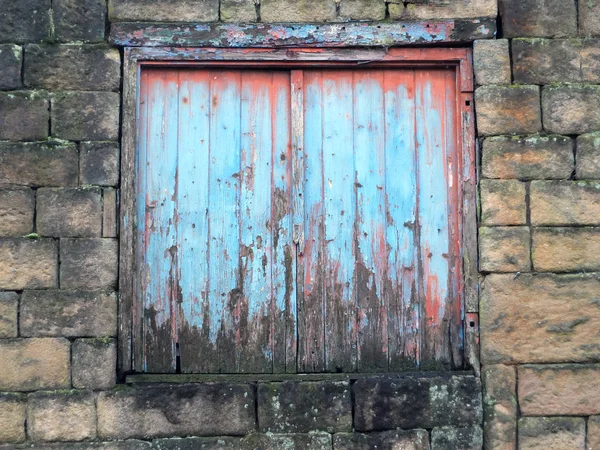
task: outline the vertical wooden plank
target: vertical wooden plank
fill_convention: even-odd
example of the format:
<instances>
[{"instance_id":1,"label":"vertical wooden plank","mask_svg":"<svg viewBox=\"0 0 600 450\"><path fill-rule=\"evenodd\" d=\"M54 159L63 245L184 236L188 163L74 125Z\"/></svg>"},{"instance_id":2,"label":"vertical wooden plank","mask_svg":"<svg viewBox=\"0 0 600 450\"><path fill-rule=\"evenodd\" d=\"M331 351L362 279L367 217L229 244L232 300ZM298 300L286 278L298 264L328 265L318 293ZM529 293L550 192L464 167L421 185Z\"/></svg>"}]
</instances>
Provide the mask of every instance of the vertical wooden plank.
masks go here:
<instances>
[{"instance_id":1,"label":"vertical wooden plank","mask_svg":"<svg viewBox=\"0 0 600 450\"><path fill-rule=\"evenodd\" d=\"M323 148L325 252L326 256L325 271L325 369L330 372L352 372L356 370L356 302L353 283L354 279L353 238L356 200L354 196L354 159L352 143L353 137L353 72L329 70L323 72Z\"/></svg>"},{"instance_id":2,"label":"vertical wooden plank","mask_svg":"<svg viewBox=\"0 0 600 450\"><path fill-rule=\"evenodd\" d=\"M419 357L419 301L417 289L418 275L415 246L416 202L417 193L416 176L415 109L415 72L411 70L385 70L384 75L385 109L385 147L386 237L388 250L388 275L384 294L389 307L388 329L389 341L389 367L391 371L399 371L418 367Z\"/></svg>"},{"instance_id":3,"label":"vertical wooden plank","mask_svg":"<svg viewBox=\"0 0 600 450\"><path fill-rule=\"evenodd\" d=\"M146 168L146 198L145 221L146 230L145 251L145 277L141 278L145 289L144 296L144 331L146 355L145 372L174 372L176 367L177 324L175 307L177 300L177 253L176 224L174 220L176 216L177 157L178 85L178 75L176 71L164 70L157 73L153 73L150 80L150 101L148 113L149 135L147 145Z\"/></svg>"},{"instance_id":4,"label":"vertical wooden plank","mask_svg":"<svg viewBox=\"0 0 600 450\"><path fill-rule=\"evenodd\" d=\"M387 269L387 255L385 236L385 156L383 76L382 71L372 71L356 71L354 77L354 135L356 207L355 248L355 286L358 310L358 367L361 372L371 372L387 370L388 364L387 307L383 293L383 287Z\"/></svg>"},{"instance_id":5,"label":"vertical wooden plank","mask_svg":"<svg viewBox=\"0 0 600 450\"><path fill-rule=\"evenodd\" d=\"M317 70L304 72L304 106L305 186L304 191L305 219L305 230L303 262L303 285L302 304L297 317L302 326L299 345L298 366L300 372L320 372L325 370L324 351L324 278L327 274L323 271L323 241L324 237L323 220L323 170L322 147L323 134L322 111L322 72Z\"/></svg>"},{"instance_id":6,"label":"vertical wooden plank","mask_svg":"<svg viewBox=\"0 0 600 450\"><path fill-rule=\"evenodd\" d=\"M215 339L215 332L218 348L218 365L220 373L233 373L236 369L236 326L239 308L242 301L242 286L240 274L240 217L239 208L240 166L240 89L241 74L239 70L211 71L210 161L209 188L209 228L210 232L209 253L210 266L209 270L210 284L209 299L211 314L211 339Z\"/></svg>"},{"instance_id":7,"label":"vertical wooden plank","mask_svg":"<svg viewBox=\"0 0 600 450\"><path fill-rule=\"evenodd\" d=\"M179 341L182 373L198 372L207 373L218 372L217 350L214 329L211 337L211 307L209 300L208 218L210 117L210 73L206 70L181 70L180 75L179 106L179 144L177 206L178 210L178 257L180 276L180 322Z\"/></svg>"}]
</instances>

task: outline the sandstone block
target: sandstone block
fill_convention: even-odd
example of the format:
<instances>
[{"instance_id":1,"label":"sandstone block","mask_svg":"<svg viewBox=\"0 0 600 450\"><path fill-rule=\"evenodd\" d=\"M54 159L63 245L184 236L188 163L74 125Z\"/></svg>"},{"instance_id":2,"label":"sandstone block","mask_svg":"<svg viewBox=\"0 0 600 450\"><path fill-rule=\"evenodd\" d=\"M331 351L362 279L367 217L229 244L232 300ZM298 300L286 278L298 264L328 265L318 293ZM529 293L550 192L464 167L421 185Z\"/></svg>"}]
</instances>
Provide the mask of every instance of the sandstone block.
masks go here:
<instances>
[{"instance_id":1,"label":"sandstone block","mask_svg":"<svg viewBox=\"0 0 600 450\"><path fill-rule=\"evenodd\" d=\"M89 391L72 391L66 393L40 392L29 395L28 416L28 433L31 440L36 441L79 441L96 438L96 411L93 394Z\"/></svg>"},{"instance_id":2,"label":"sandstone block","mask_svg":"<svg viewBox=\"0 0 600 450\"><path fill-rule=\"evenodd\" d=\"M475 96L478 130L480 135L518 134L535 133L541 130L541 113L539 97L539 87L535 86L483 86L476 89Z\"/></svg>"},{"instance_id":3,"label":"sandstone block","mask_svg":"<svg viewBox=\"0 0 600 450\"><path fill-rule=\"evenodd\" d=\"M3 363L3 368L0 372L0 389L8 391L28 391L42 389L62 389L70 387L70 344L68 340L61 338L42 338L38 339L10 339L0 340L0 359Z\"/></svg>"},{"instance_id":4,"label":"sandstone block","mask_svg":"<svg viewBox=\"0 0 600 450\"><path fill-rule=\"evenodd\" d=\"M418 1L402 2L398 0L394 0L389 6L390 19L418 20L451 19L470 18L497 17L497 4L495 0L463 0L458 2L440 1Z\"/></svg>"},{"instance_id":5,"label":"sandstone block","mask_svg":"<svg viewBox=\"0 0 600 450\"><path fill-rule=\"evenodd\" d=\"M37 211L36 220L38 233L43 236L64 237L101 237L103 211L101 190L97 188L42 188L37 190Z\"/></svg>"},{"instance_id":6,"label":"sandstone block","mask_svg":"<svg viewBox=\"0 0 600 450\"><path fill-rule=\"evenodd\" d=\"M519 450L579 450L585 448L585 419L572 417L524 417L519 420Z\"/></svg>"},{"instance_id":7,"label":"sandstone block","mask_svg":"<svg viewBox=\"0 0 600 450\"><path fill-rule=\"evenodd\" d=\"M219 0L179 0L175 2L166 2L158 0L109 0L109 20L116 21L179 22L216 22L219 18Z\"/></svg>"},{"instance_id":8,"label":"sandstone block","mask_svg":"<svg viewBox=\"0 0 600 450\"><path fill-rule=\"evenodd\" d=\"M579 4L579 30L581 35L586 36L600 36L600 3L594 0L590 1L584 1Z\"/></svg>"},{"instance_id":9,"label":"sandstone block","mask_svg":"<svg viewBox=\"0 0 600 450\"><path fill-rule=\"evenodd\" d=\"M485 448L491 450L515 450L517 441L517 405L516 368L512 366L498 365L492 365L484 368L482 372L484 419L484 434Z\"/></svg>"},{"instance_id":10,"label":"sandstone block","mask_svg":"<svg viewBox=\"0 0 600 450\"><path fill-rule=\"evenodd\" d=\"M356 433L338 433L334 435L333 446L333 450L360 450L383 449L424 450L429 450L429 433L425 430L412 430L408 431L400 430L395 431L377 432L368 434Z\"/></svg>"},{"instance_id":11,"label":"sandstone block","mask_svg":"<svg viewBox=\"0 0 600 450\"><path fill-rule=\"evenodd\" d=\"M82 184L88 184L104 186L116 186L119 181L119 147L117 142L82 142L80 145L80 176Z\"/></svg>"},{"instance_id":12,"label":"sandstone block","mask_svg":"<svg viewBox=\"0 0 600 450\"><path fill-rule=\"evenodd\" d=\"M220 19L224 22L236 22L240 23L257 22L257 12L256 14L257 2L254 0L220 0Z\"/></svg>"},{"instance_id":13,"label":"sandstone block","mask_svg":"<svg viewBox=\"0 0 600 450\"><path fill-rule=\"evenodd\" d=\"M105 1L99 0L53 0L52 6L53 10L54 28L56 38L61 42L75 41L96 42L103 41L105 32L105 22L107 9Z\"/></svg>"},{"instance_id":14,"label":"sandstone block","mask_svg":"<svg viewBox=\"0 0 600 450\"><path fill-rule=\"evenodd\" d=\"M19 296L16 292L2 291L0 293L0 338L8 338L17 337L18 333L18 318Z\"/></svg>"},{"instance_id":15,"label":"sandstone block","mask_svg":"<svg viewBox=\"0 0 600 450\"><path fill-rule=\"evenodd\" d=\"M385 19L386 11L386 3L382 0L344 0L340 2L340 17L344 20L371 20L376 21Z\"/></svg>"},{"instance_id":16,"label":"sandstone block","mask_svg":"<svg viewBox=\"0 0 600 450\"><path fill-rule=\"evenodd\" d=\"M332 450L332 439L331 435L324 433L298 434L263 434L253 433L243 438L229 437L198 437L179 439L158 439L153 441L155 448L162 450L195 450L199 449L208 450L279 450L283 449L296 450Z\"/></svg>"},{"instance_id":17,"label":"sandstone block","mask_svg":"<svg viewBox=\"0 0 600 450\"><path fill-rule=\"evenodd\" d=\"M68 442L68 450L141 450L160 449L160 447L153 446L151 442L149 442L138 440L127 440L123 441L99 442L90 441L86 442ZM35 444L35 450L65 450L65 443L59 443L39 442ZM3 450L5 449L0 445L0 449ZM181 439L177 439L177 441L181 441Z\"/></svg>"},{"instance_id":18,"label":"sandstone block","mask_svg":"<svg viewBox=\"0 0 600 450\"><path fill-rule=\"evenodd\" d=\"M544 118L544 126L549 132L567 134L579 134L597 131L600 120L600 86L588 85L567 85L565 86L545 86L542 92L542 103Z\"/></svg>"},{"instance_id":19,"label":"sandstone block","mask_svg":"<svg viewBox=\"0 0 600 450\"><path fill-rule=\"evenodd\" d=\"M26 399L23 395L15 394L0 394L0 443L17 443L25 440L25 425L27 405Z\"/></svg>"},{"instance_id":20,"label":"sandstone block","mask_svg":"<svg viewBox=\"0 0 600 450\"><path fill-rule=\"evenodd\" d=\"M532 251L533 257L533 265L535 270L545 272L558 272L581 271L600 270L600 228L588 227L590 228L540 228L534 229L532 237L533 245Z\"/></svg>"},{"instance_id":21,"label":"sandstone block","mask_svg":"<svg viewBox=\"0 0 600 450\"><path fill-rule=\"evenodd\" d=\"M488 225L520 225L525 224L526 220L525 184L516 180L495 180L485 179L480 181L480 190L482 215L481 219L483 224Z\"/></svg>"},{"instance_id":22,"label":"sandstone block","mask_svg":"<svg viewBox=\"0 0 600 450\"><path fill-rule=\"evenodd\" d=\"M530 189L531 221L532 225L593 225L600 224L600 182L580 181L532 181Z\"/></svg>"},{"instance_id":23,"label":"sandstone block","mask_svg":"<svg viewBox=\"0 0 600 450\"><path fill-rule=\"evenodd\" d=\"M515 83L528 84L548 84L560 82L580 82L582 78L581 73L581 67L582 61L580 52L582 45L581 41L561 39L512 39L513 71Z\"/></svg>"},{"instance_id":24,"label":"sandstone block","mask_svg":"<svg viewBox=\"0 0 600 450\"><path fill-rule=\"evenodd\" d=\"M530 251L530 232L529 227L480 227L479 232L480 270L486 272L513 272L520 271L525 272L531 270Z\"/></svg>"},{"instance_id":25,"label":"sandstone block","mask_svg":"<svg viewBox=\"0 0 600 450\"><path fill-rule=\"evenodd\" d=\"M500 0L499 5L503 23L504 36L508 38L523 37L551 37L555 38L577 36L577 12L575 0Z\"/></svg>"},{"instance_id":26,"label":"sandstone block","mask_svg":"<svg viewBox=\"0 0 600 450\"><path fill-rule=\"evenodd\" d=\"M116 340L103 338L104 339L78 339L73 343L72 352L72 380L74 388L99 389L108 389L114 386L116 382L116 363L117 359L116 344ZM116 310L115 312L115 322L116 320Z\"/></svg>"},{"instance_id":27,"label":"sandstone block","mask_svg":"<svg viewBox=\"0 0 600 450\"><path fill-rule=\"evenodd\" d=\"M254 391L250 385L232 384L206 384L184 385L102 392L99 396L97 404L98 412L98 434L101 438L120 439L135 437L142 438L195 435L199 436L230 435L243 435L255 430L254 407Z\"/></svg>"},{"instance_id":28,"label":"sandstone block","mask_svg":"<svg viewBox=\"0 0 600 450\"><path fill-rule=\"evenodd\" d=\"M600 448L600 416L593 416L588 419L588 427L587 442L589 450L595 450Z\"/></svg>"},{"instance_id":29,"label":"sandstone block","mask_svg":"<svg viewBox=\"0 0 600 450\"><path fill-rule=\"evenodd\" d=\"M42 289L56 287L57 283L58 262L57 255L57 242L49 239L41 239L37 240L4 238L0 240L0 277L0 289L14 290L31 289Z\"/></svg>"},{"instance_id":30,"label":"sandstone block","mask_svg":"<svg viewBox=\"0 0 600 450\"><path fill-rule=\"evenodd\" d=\"M321 22L334 21L336 17L336 3L332 0L301 0L294 2L290 2L286 0L261 0L260 5L261 22Z\"/></svg>"},{"instance_id":31,"label":"sandstone block","mask_svg":"<svg viewBox=\"0 0 600 450\"><path fill-rule=\"evenodd\" d=\"M0 27L0 43L6 42L17 43L34 42L46 39L50 36L51 29L50 22L50 16L51 0L21 0L19 1L8 1L2 3L2 16L1 14L2 27Z\"/></svg>"},{"instance_id":32,"label":"sandstone block","mask_svg":"<svg viewBox=\"0 0 600 450\"><path fill-rule=\"evenodd\" d=\"M431 450L481 450L483 447L483 430L479 427L460 428L446 427L439 428L433 428L431 436Z\"/></svg>"},{"instance_id":33,"label":"sandstone block","mask_svg":"<svg viewBox=\"0 0 600 450\"><path fill-rule=\"evenodd\" d=\"M0 90L18 89L22 86L21 79L21 72L23 53L21 46L10 44L3 45L0 45Z\"/></svg>"},{"instance_id":34,"label":"sandstone block","mask_svg":"<svg viewBox=\"0 0 600 450\"><path fill-rule=\"evenodd\" d=\"M0 139L5 140L29 140L46 139L48 136L48 124L49 116L48 101L44 94L30 91L14 91L10 92L0 92Z\"/></svg>"},{"instance_id":35,"label":"sandstone block","mask_svg":"<svg viewBox=\"0 0 600 450\"><path fill-rule=\"evenodd\" d=\"M13 189L0 189L0 236L11 236L15 237L25 235L33 231L34 204L35 206L34 194L32 190L27 188L17 188Z\"/></svg>"},{"instance_id":36,"label":"sandstone block","mask_svg":"<svg viewBox=\"0 0 600 450\"><path fill-rule=\"evenodd\" d=\"M60 270L60 284L63 289L86 289L91 290L95 289L114 288L117 282L118 272L118 243L116 239L61 239L60 254L61 265Z\"/></svg>"},{"instance_id":37,"label":"sandstone block","mask_svg":"<svg viewBox=\"0 0 600 450\"><path fill-rule=\"evenodd\" d=\"M581 73L583 82L592 83L596 84L600 83L600 39L587 39L578 41L581 43Z\"/></svg>"},{"instance_id":38,"label":"sandstone block","mask_svg":"<svg viewBox=\"0 0 600 450\"><path fill-rule=\"evenodd\" d=\"M29 87L52 90L69 90L118 91L120 86L120 76L121 62L118 50L102 45L39 45L33 44L26 47L25 56L25 84Z\"/></svg>"},{"instance_id":39,"label":"sandstone block","mask_svg":"<svg viewBox=\"0 0 600 450\"><path fill-rule=\"evenodd\" d=\"M508 40L503 39L497 40L478 40L473 43L473 53L475 80L477 85L500 84L507 85L511 83L511 66Z\"/></svg>"},{"instance_id":40,"label":"sandstone block","mask_svg":"<svg viewBox=\"0 0 600 450\"><path fill-rule=\"evenodd\" d=\"M600 133L591 133L582 135L577 138L577 153L576 174L578 179L600 179Z\"/></svg>"},{"instance_id":41,"label":"sandstone block","mask_svg":"<svg viewBox=\"0 0 600 450\"><path fill-rule=\"evenodd\" d=\"M117 237L118 231L117 190L110 188L105 188L103 191L103 218L102 233L103 237Z\"/></svg>"}]
</instances>

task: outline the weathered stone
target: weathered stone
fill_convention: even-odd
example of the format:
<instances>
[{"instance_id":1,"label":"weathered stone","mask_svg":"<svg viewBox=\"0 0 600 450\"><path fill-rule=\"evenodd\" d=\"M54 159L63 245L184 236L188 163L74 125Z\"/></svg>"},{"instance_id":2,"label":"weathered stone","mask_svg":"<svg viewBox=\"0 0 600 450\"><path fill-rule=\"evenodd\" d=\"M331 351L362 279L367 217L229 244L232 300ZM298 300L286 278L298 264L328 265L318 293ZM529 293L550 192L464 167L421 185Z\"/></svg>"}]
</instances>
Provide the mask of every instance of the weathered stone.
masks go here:
<instances>
[{"instance_id":1,"label":"weathered stone","mask_svg":"<svg viewBox=\"0 0 600 450\"><path fill-rule=\"evenodd\" d=\"M580 53L582 45L581 41L560 39L512 39L513 73L515 83L530 84L549 84L559 82L579 82L582 78L581 66L582 62Z\"/></svg>"},{"instance_id":2,"label":"weathered stone","mask_svg":"<svg viewBox=\"0 0 600 450\"><path fill-rule=\"evenodd\" d=\"M17 337L18 333L18 319L19 297L18 293L7 291L0 291L0 338L6 338Z\"/></svg>"},{"instance_id":3,"label":"weathered stone","mask_svg":"<svg viewBox=\"0 0 600 450\"><path fill-rule=\"evenodd\" d=\"M542 102L544 118L544 127L551 133L578 134L597 131L600 120L600 86L588 85L567 85L563 86L547 86L542 89Z\"/></svg>"},{"instance_id":4,"label":"weathered stone","mask_svg":"<svg viewBox=\"0 0 600 450\"><path fill-rule=\"evenodd\" d=\"M94 397L90 391L71 391L66 393L40 392L30 395L28 400L28 434L31 440L36 441L78 441L95 438L96 434L96 419Z\"/></svg>"},{"instance_id":5,"label":"weathered stone","mask_svg":"<svg viewBox=\"0 0 600 450\"><path fill-rule=\"evenodd\" d=\"M68 450L144 450L157 449L158 447L153 446L151 442L149 442L138 440L127 440L123 441L99 442L90 441L86 442L68 442ZM45 443L39 442L35 444L35 450L65 450L65 443ZM0 450L10 450L8 449L4 449L0 444Z\"/></svg>"},{"instance_id":6,"label":"weathered stone","mask_svg":"<svg viewBox=\"0 0 600 450\"><path fill-rule=\"evenodd\" d=\"M60 42L77 41L97 42L104 40L105 28L105 22L107 10L106 2L102 0L53 0L52 4L55 36Z\"/></svg>"},{"instance_id":7,"label":"weathered stone","mask_svg":"<svg viewBox=\"0 0 600 450\"><path fill-rule=\"evenodd\" d=\"M344 20L373 20L373 21L385 19L386 11L386 5L384 0L344 0L339 2L340 8L340 17Z\"/></svg>"},{"instance_id":8,"label":"weathered stone","mask_svg":"<svg viewBox=\"0 0 600 450\"><path fill-rule=\"evenodd\" d=\"M241 23L256 22L257 18L257 2L254 0L220 0L220 19L224 22L234 22Z\"/></svg>"},{"instance_id":9,"label":"weathered stone","mask_svg":"<svg viewBox=\"0 0 600 450\"><path fill-rule=\"evenodd\" d=\"M68 340L61 338L41 338L37 339L8 339L0 340L0 359L3 365L0 374L0 389L8 391L28 391L42 389L57 389L68 388L70 384L70 344Z\"/></svg>"},{"instance_id":10,"label":"weathered stone","mask_svg":"<svg viewBox=\"0 0 600 450\"><path fill-rule=\"evenodd\" d=\"M439 428L433 428L431 436L431 450L481 450L483 447L483 433L480 427L457 428L449 427L443 427Z\"/></svg>"},{"instance_id":11,"label":"weathered stone","mask_svg":"<svg viewBox=\"0 0 600 450\"><path fill-rule=\"evenodd\" d=\"M526 220L525 184L516 180L497 180L485 179L480 182L481 205L482 213L481 220L484 225L520 225L525 224Z\"/></svg>"},{"instance_id":12,"label":"weathered stone","mask_svg":"<svg viewBox=\"0 0 600 450\"><path fill-rule=\"evenodd\" d=\"M358 433L339 433L334 435L333 446L333 450L370 450L375 449L390 450L394 449L411 450L429 450L429 433L425 430L412 430L408 431L400 430L392 431L378 432L366 434Z\"/></svg>"},{"instance_id":13,"label":"weathered stone","mask_svg":"<svg viewBox=\"0 0 600 450\"><path fill-rule=\"evenodd\" d=\"M30 337L60 336L67 337L92 337L115 336L117 324L117 302L115 293L84 292L57 290L42 290L38 291L25 291L22 296L21 303L20 326L21 336Z\"/></svg>"},{"instance_id":14,"label":"weathered stone","mask_svg":"<svg viewBox=\"0 0 600 450\"><path fill-rule=\"evenodd\" d=\"M395 429L430 428L441 426L467 426L480 424L482 417L481 390L480 380L472 375L449 375L441 376L420 377L416 376L388 377L367 377L358 379L353 386L355 409L354 427L358 431L374 431Z\"/></svg>"},{"instance_id":15,"label":"weathered stone","mask_svg":"<svg viewBox=\"0 0 600 450\"><path fill-rule=\"evenodd\" d=\"M593 416L588 419L588 427L587 442L589 450L595 450L600 448L600 416Z\"/></svg>"},{"instance_id":16,"label":"weathered stone","mask_svg":"<svg viewBox=\"0 0 600 450\"><path fill-rule=\"evenodd\" d=\"M119 112L120 98L119 94L110 92L62 92L54 95L52 99L52 133L57 138L73 140L114 140L118 139L119 123Z\"/></svg>"},{"instance_id":17,"label":"weathered stone","mask_svg":"<svg viewBox=\"0 0 600 450\"><path fill-rule=\"evenodd\" d=\"M17 1L3 1L0 13L0 42L20 43L40 41L46 39L50 36L50 16L51 0L21 0Z\"/></svg>"},{"instance_id":18,"label":"weathered stone","mask_svg":"<svg viewBox=\"0 0 600 450\"><path fill-rule=\"evenodd\" d=\"M512 274L486 276L482 287L480 311L481 341L481 353L484 364L579 361L583 362L597 360L600 356L600 337L597 332L600 326L600 310L598 296L600 281L593 276L582 275L522 274L518 277Z\"/></svg>"},{"instance_id":19,"label":"weathered stone","mask_svg":"<svg viewBox=\"0 0 600 450\"><path fill-rule=\"evenodd\" d=\"M472 0L450 1L437 0L421 1L412 1L404 2L396 0L389 4L390 19L421 20L468 18L497 17L497 5L496 0Z\"/></svg>"},{"instance_id":20,"label":"weathered stone","mask_svg":"<svg viewBox=\"0 0 600 450\"><path fill-rule=\"evenodd\" d=\"M577 35L577 10L575 0L500 0L500 13L502 17L504 36L508 38L521 37L569 37Z\"/></svg>"},{"instance_id":21,"label":"weathered stone","mask_svg":"<svg viewBox=\"0 0 600 450\"><path fill-rule=\"evenodd\" d=\"M27 140L46 139L48 135L49 106L44 94L31 91L13 91L9 92L0 92L0 139L9 140Z\"/></svg>"},{"instance_id":22,"label":"weathered stone","mask_svg":"<svg viewBox=\"0 0 600 450\"><path fill-rule=\"evenodd\" d=\"M33 222L35 203L33 191L27 188L17 188L15 189L0 189L0 236L21 236L33 232Z\"/></svg>"},{"instance_id":23,"label":"weathered stone","mask_svg":"<svg viewBox=\"0 0 600 450\"><path fill-rule=\"evenodd\" d=\"M120 76L121 62L118 50L110 48L104 45L41 45L33 44L27 46L25 52L25 84L30 87L53 90L69 90L118 91L120 86Z\"/></svg>"},{"instance_id":24,"label":"weathered stone","mask_svg":"<svg viewBox=\"0 0 600 450\"><path fill-rule=\"evenodd\" d=\"M293 2L286 0L260 0L260 6L261 22L324 22L336 20L336 4L334 0L300 0Z\"/></svg>"},{"instance_id":25,"label":"weathered stone","mask_svg":"<svg viewBox=\"0 0 600 450\"><path fill-rule=\"evenodd\" d=\"M530 198L531 220L532 225L593 225L600 224L600 182L580 181L532 181L530 189Z\"/></svg>"},{"instance_id":26,"label":"weathered stone","mask_svg":"<svg viewBox=\"0 0 600 450\"><path fill-rule=\"evenodd\" d=\"M0 442L5 443L15 443L25 441L25 425L27 405L25 396L18 394L0 394Z\"/></svg>"},{"instance_id":27,"label":"weathered stone","mask_svg":"<svg viewBox=\"0 0 600 450\"><path fill-rule=\"evenodd\" d=\"M250 385L209 383L203 384L149 387L138 390L126 390L103 392L99 395L97 403L98 413L98 435L102 438L115 438L124 439L134 437L142 438L195 435L199 436L230 435L243 435L255 430L254 407L254 391Z\"/></svg>"},{"instance_id":28,"label":"weathered stone","mask_svg":"<svg viewBox=\"0 0 600 450\"><path fill-rule=\"evenodd\" d=\"M524 227L480 227L479 232L480 270L486 272L504 272L529 271L531 268L530 253L530 232L529 227Z\"/></svg>"},{"instance_id":29,"label":"weathered stone","mask_svg":"<svg viewBox=\"0 0 600 450\"><path fill-rule=\"evenodd\" d=\"M536 271L561 272L596 270L600 270L600 228L540 228L534 229L532 236L533 245L532 249L533 265Z\"/></svg>"},{"instance_id":30,"label":"weathered stone","mask_svg":"<svg viewBox=\"0 0 600 450\"><path fill-rule=\"evenodd\" d=\"M581 35L588 36L600 36L600 3L596 0L588 0L579 3L579 30Z\"/></svg>"},{"instance_id":31,"label":"weathered stone","mask_svg":"<svg viewBox=\"0 0 600 450\"><path fill-rule=\"evenodd\" d=\"M519 450L580 450L586 448L585 443L585 419L572 417L524 417L519 420Z\"/></svg>"},{"instance_id":32,"label":"weathered stone","mask_svg":"<svg viewBox=\"0 0 600 450\"><path fill-rule=\"evenodd\" d=\"M473 54L475 78L477 85L499 84L503 84L507 85L511 83L511 66L508 40L504 39L496 40L478 40L473 43Z\"/></svg>"},{"instance_id":33,"label":"weathered stone","mask_svg":"<svg viewBox=\"0 0 600 450\"><path fill-rule=\"evenodd\" d=\"M109 0L109 20L114 21L145 21L150 22L154 21L163 22L211 22L218 21L219 17L219 0L177 0L173 1L141 0Z\"/></svg>"},{"instance_id":34,"label":"weathered stone","mask_svg":"<svg viewBox=\"0 0 600 450\"><path fill-rule=\"evenodd\" d=\"M117 240L113 239L61 239L60 254L61 265L60 270L60 284L62 289L93 289L114 288L117 282L118 268L117 254L118 248Z\"/></svg>"},{"instance_id":35,"label":"weathered stone","mask_svg":"<svg viewBox=\"0 0 600 450\"><path fill-rule=\"evenodd\" d=\"M36 216L37 232L42 236L65 237L100 237L102 230L102 218L103 214L101 190L97 188L40 188L37 192L37 212Z\"/></svg>"},{"instance_id":36,"label":"weathered stone","mask_svg":"<svg viewBox=\"0 0 600 450\"><path fill-rule=\"evenodd\" d=\"M0 90L18 89L22 86L21 77L21 71L23 54L22 47L10 44L0 45Z\"/></svg>"},{"instance_id":37,"label":"weathered stone","mask_svg":"<svg viewBox=\"0 0 600 450\"><path fill-rule=\"evenodd\" d=\"M88 184L104 186L117 186L119 179L119 147L117 142L82 142L80 145L80 176L82 184Z\"/></svg>"},{"instance_id":38,"label":"weathered stone","mask_svg":"<svg viewBox=\"0 0 600 450\"><path fill-rule=\"evenodd\" d=\"M118 233L118 229L117 194L117 190L110 188L105 188L103 191L103 212L102 235L104 237L117 237Z\"/></svg>"},{"instance_id":39,"label":"weathered stone","mask_svg":"<svg viewBox=\"0 0 600 450\"><path fill-rule=\"evenodd\" d=\"M482 173L485 178L514 179L566 179L570 177L574 167L573 142L571 138L562 136L546 136L514 137L498 136L485 139L483 143L482 160Z\"/></svg>"},{"instance_id":40,"label":"weathered stone","mask_svg":"<svg viewBox=\"0 0 600 450\"><path fill-rule=\"evenodd\" d=\"M116 381L116 364L117 356L115 339L78 339L73 343L72 352L72 383L75 388L100 389L108 389L114 386ZM116 323L116 310L114 310L114 319Z\"/></svg>"},{"instance_id":41,"label":"weathered stone","mask_svg":"<svg viewBox=\"0 0 600 450\"><path fill-rule=\"evenodd\" d=\"M71 186L77 184L78 176L78 156L76 147L73 143L49 141L42 143L14 143L0 142L0 185L52 186Z\"/></svg>"},{"instance_id":42,"label":"weathered stone","mask_svg":"<svg viewBox=\"0 0 600 450\"><path fill-rule=\"evenodd\" d=\"M541 127L541 113L539 97L539 87L535 86L483 86L476 89L475 96L478 130L480 135L516 134L533 133L540 131Z\"/></svg>"},{"instance_id":43,"label":"weathered stone","mask_svg":"<svg viewBox=\"0 0 600 450\"><path fill-rule=\"evenodd\" d=\"M258 387L258 420L261 431L274 432L294 432L304 433L317 430L331 432L337 432L352 431L352 410L350 386L347 382L307 382L287 381L282 383L261 383Z\"/></svg>"},{"instance_id":44,"label":"weathered stone","mask_svg":"<svg viewBox=\"0 0 600 450\"><path fill-rule=\"evenodd\" d=\"M600 179L600 133L591 133L582 135L577 138L577 151L576 174L578 179Z\"/></svg>"},{"instance_id":45,"label":"weathered stone","mask_svg":"<svg viewBox=\"0 0 600 450\"><path fill-rule=\"evenodd\" d=\"M484 367L482 372L484 417L484 434L485 448L489 450L515 450L517 441L517 417L516 368L512 366L498 365Z\"/></svg>"},{"instance_id":46,"label":"weathered stone","mask_svg":"<svg viewBox=\"0 0 600 450\"><path fill-rule=\"evenodd\" d=\"M41 239L37 240L4 238L0 240L0 277L0 289L12 290L53 288L57 286L58 258L57 242L49 239Z\"/></svg>"},{"instance_id":47,"label":"weathered stone","mask_svg":"<svg viewBox=\"0 0 600 450\"><path fill-rule=\"evenodd\" d=\"M298 434L263 434L253 433L243 438L227 437L200 437L177 439L158 439L153 441L154 448L158 450L195 450L199 449L206 450L278 450L282 449L291 450L331 450L332 446L332 439L331 435L324 433Z\"/></svg>"},{"instance_id":48,"label":"weathered stone","mask_svg":"<svg viewBox=\"0 0 600 450\"><path fill-rule=\"evenodd\" d=\"M599 84L600 82L600 39L585 39L587 40L578 41L583 45L580 51L581 55L581 74L583 82Z\"/></svg>"}]
</instances>

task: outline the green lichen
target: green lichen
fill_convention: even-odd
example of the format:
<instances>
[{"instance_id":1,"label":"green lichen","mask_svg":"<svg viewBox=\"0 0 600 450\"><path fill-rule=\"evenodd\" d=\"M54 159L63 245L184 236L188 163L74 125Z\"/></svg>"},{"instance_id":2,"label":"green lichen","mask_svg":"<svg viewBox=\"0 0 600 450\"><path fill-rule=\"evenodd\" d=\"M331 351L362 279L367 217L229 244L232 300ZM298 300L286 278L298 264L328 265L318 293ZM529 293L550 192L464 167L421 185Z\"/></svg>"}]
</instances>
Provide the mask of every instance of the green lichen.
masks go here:
<instances>
[{"instance_id":1,"label":"green lichen","mask_svg":"<svg viewBox=\"0 0 600 450\"><path fill-rule=\"evenodd\" d=\"M37 233L30 233L28 234L23 236L23 238L28 239L30 239L35 240L40 239L40 235Z\"/></svg>"}]
</instances>

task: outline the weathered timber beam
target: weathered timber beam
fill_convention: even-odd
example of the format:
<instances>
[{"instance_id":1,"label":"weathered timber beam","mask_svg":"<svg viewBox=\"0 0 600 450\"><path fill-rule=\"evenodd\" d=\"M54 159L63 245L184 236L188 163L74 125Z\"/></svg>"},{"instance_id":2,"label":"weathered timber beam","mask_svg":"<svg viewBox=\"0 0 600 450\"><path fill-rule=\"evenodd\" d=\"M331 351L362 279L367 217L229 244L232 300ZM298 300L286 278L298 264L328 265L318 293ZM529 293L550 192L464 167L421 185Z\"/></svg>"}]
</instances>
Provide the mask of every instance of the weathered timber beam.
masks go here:
<instances>
[{"instance_id":1,"label":"weathered timber beam","mask_svg":"<svg viewBox=\"0 0 600 450\"><path fill-rule=\"evenodd\" d=\"M187 24L124 22L112 24L109 39L112 44L129 47L143 46L158 47L165 46L188 47L216 47L221 48L262 47L266 48L303 46L304 47L386 47L434 43L466 43L478 39L494 38L496 31L496 22L492 19L471 19L438 21L314 24L225 24L221 23Z\"/></svg>"}]
</instances>

